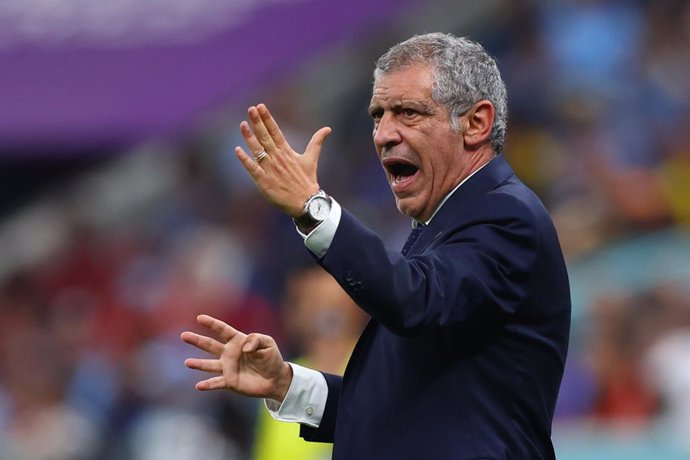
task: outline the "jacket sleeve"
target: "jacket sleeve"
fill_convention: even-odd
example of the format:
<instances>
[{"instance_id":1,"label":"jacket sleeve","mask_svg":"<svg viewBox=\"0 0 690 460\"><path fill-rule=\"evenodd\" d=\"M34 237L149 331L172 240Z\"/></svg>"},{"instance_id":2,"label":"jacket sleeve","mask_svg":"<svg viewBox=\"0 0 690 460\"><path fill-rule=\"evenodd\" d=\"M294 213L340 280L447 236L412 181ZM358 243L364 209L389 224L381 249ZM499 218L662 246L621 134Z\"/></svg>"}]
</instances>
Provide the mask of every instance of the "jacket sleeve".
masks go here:
<instances>
[{"instance_id":1,"label":"jacket sleeve","mask_svg":"<svg viewBox=\"0 0 690 460\"><path fill-rule=\"evenodd\" d=\"M464 218L443 229L422 253L413 253L406 258L396 251L387 250L382 240L359 222L344 209L338 229L327 253L318 262L329 271L360 307L389 329L401 335L414 336L436 328L443 328L479 320L500 320L516 313L529 295L531 276L537 255L539 240L538 232L539 220L527 205L507 195L493 196L489 205L478 201L470 212L463 212ZM427 230L436 231L432 223Z\"/></svg>"},{"instance_id":2,"label":"jacket sleeve","mask_svg":"<svg viewBox=\"0 0 690 460\"><path fill-rule=\"evenodd\" d=\"M328 386L328 396L323 416L318 428L310 427L306 425L300 425L300 436L307 441L316 442L323 442L332 443L334 438L335 424L342 381L342 377L325 373L323 373Z\"/></svg>"}]
</instances>

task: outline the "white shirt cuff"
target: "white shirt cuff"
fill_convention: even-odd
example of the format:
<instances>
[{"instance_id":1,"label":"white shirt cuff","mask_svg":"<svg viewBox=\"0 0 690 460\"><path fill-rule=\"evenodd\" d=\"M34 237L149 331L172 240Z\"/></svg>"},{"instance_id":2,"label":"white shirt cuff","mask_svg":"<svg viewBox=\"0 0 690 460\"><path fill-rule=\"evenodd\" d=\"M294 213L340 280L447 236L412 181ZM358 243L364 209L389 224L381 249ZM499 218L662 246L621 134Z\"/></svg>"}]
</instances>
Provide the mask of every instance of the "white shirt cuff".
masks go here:
<instances>
[{"instance_id":1,"label":"white shirt cuff","mask_svg":"<svg viewBox=\"0 0 690 460\"><path fill-rule=\"evenodd\" d=\"M293 378L291 384L282 404L278 401L270 399L264 399L267 410L274 419L286 422L297 422L311 427L318 428L324 412L328 395L328 386L324 376L320 372L291 363L289 363L293 371Z\"/></svg>"},{"instance_id":2,"label":"white shirt cuff","mask_svg":"<svg viewBox=\"0 0 690 460\"><path fill-rule=\"evenodd\" d=\"M304 238L304 242L306 247L319 258L323 258L331 244L338 227L342 212L341 206L332 198L332 203L331 210L327 218L307 235L304 234L297 229L298 233Z\"/></svg>"}]
</instances>

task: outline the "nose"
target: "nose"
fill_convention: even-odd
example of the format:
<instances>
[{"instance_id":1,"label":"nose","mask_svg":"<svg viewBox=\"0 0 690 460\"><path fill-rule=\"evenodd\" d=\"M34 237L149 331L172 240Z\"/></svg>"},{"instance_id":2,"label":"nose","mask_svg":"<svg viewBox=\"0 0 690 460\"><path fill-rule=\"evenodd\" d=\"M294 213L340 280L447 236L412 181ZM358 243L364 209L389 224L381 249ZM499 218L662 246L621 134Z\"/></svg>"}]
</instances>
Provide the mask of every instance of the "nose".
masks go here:
<instances>
[{"instance_id":1,"label":"nose","mask_svg":"<svg viewBox=\"0 0 690 460\"><path fill-rule=\"evenodd\" d=\"M393 113L389 112L385 112L380 118L374 128L373 135L374 144L379 149L383 149L399 143L401 139L400 133Z\"/></svg>"}]
</instances>

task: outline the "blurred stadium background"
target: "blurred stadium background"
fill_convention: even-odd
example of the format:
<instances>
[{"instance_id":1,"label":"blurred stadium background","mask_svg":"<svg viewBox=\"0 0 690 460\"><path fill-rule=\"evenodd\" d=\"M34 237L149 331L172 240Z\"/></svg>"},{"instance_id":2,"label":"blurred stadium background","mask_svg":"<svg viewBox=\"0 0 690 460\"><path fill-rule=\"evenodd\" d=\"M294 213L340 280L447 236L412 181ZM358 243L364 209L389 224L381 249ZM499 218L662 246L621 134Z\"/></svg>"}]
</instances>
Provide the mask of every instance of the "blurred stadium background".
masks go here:
<instances>
[{"instance_id":1,"label":"blurred stadium background","mask_svg":"<svg viewBox=\"0 0 690 460\"><path fill-rule=\"evenodd\" d=\"M392 44L418 32L448 31L481 41L498 60L508 86L511 112L506 155L522 178L537 191L555 218L569 265L574 303L571 348L553 430L558 459L689 459L690 453L690 2L684 0L438 0L195 0L102 1L76 0L3 0L0 4L0 458L10 460L257 458L257 402L224 394L197 393L192 386L199 376L183 367L183 359L193 353L177 339L200 312L216 314L243 329L274 334L290 359L305 353L304 339L289 326L292 275L310 262L290 222L262 201L231 151L241 140L237 129L248 105L264 102L271 107L295 148L302 149L313 131L326 124L335 129L322 156L320 179L325 189L398 248L410 227L397 211L372 149L367 111L373 60Z\"/></svg>"}]
</instances>

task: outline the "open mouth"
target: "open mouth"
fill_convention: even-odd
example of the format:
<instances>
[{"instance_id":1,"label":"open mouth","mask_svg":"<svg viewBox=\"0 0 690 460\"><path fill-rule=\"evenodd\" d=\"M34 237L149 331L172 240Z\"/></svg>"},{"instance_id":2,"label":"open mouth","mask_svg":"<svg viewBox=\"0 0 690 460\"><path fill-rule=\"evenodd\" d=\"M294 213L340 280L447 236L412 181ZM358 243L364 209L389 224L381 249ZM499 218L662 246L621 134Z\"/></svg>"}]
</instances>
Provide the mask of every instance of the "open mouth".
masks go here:
<instances>
[{"instance_id":1,"label":"open mouth","mask_svg":"<svg viewBox=\"0 0 690 460\"><path fill-rule=\"evenodd\" d=\"M384 166L390 175L393 183L400 183L414 176L418 172L419 168L411 163L397 159L392 159L384 162Z\"/></svg>"}]
</instances>

